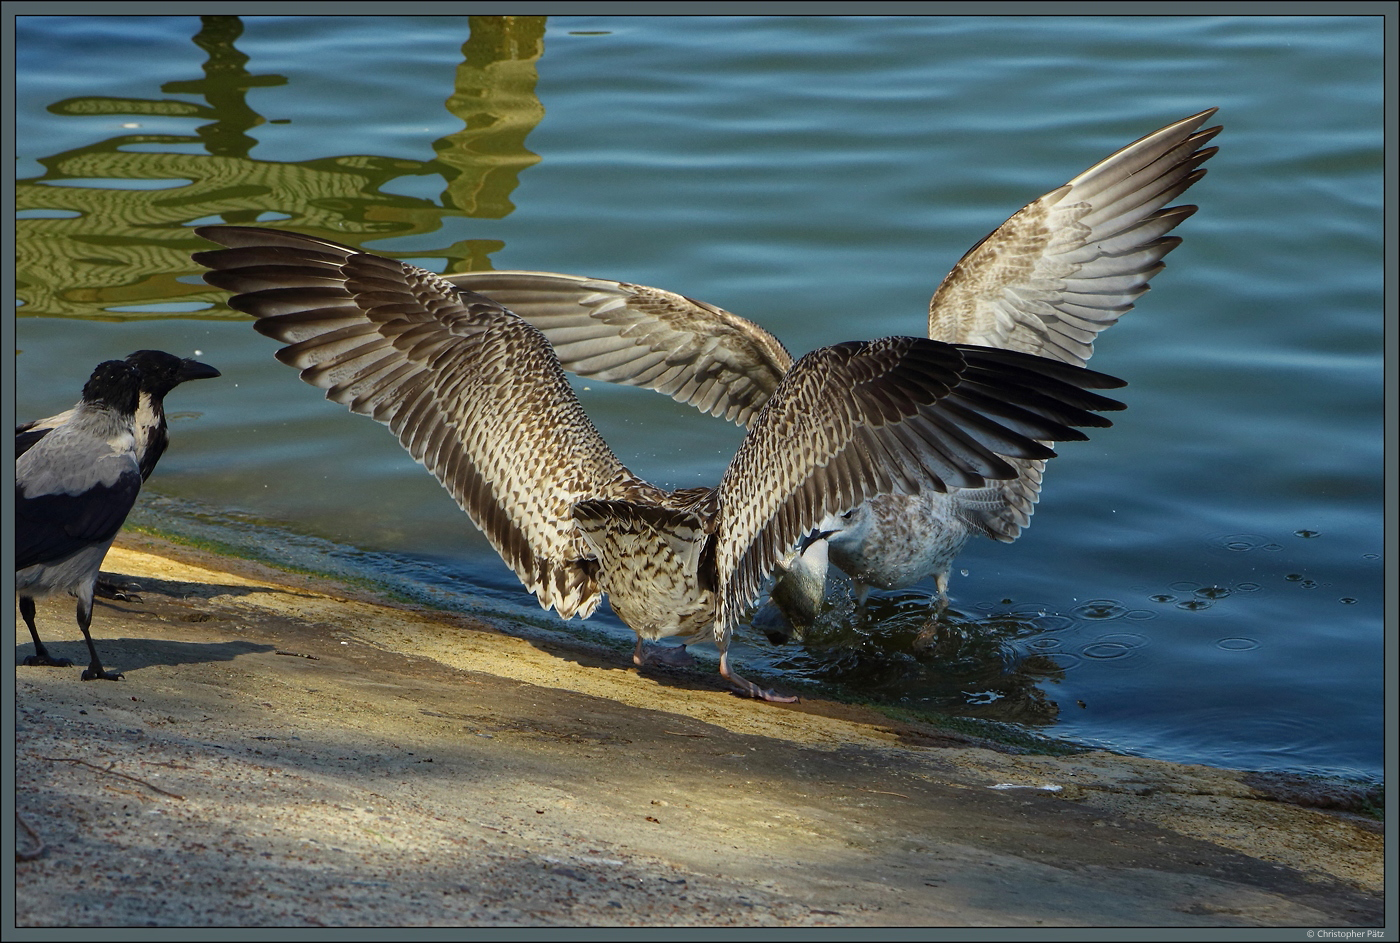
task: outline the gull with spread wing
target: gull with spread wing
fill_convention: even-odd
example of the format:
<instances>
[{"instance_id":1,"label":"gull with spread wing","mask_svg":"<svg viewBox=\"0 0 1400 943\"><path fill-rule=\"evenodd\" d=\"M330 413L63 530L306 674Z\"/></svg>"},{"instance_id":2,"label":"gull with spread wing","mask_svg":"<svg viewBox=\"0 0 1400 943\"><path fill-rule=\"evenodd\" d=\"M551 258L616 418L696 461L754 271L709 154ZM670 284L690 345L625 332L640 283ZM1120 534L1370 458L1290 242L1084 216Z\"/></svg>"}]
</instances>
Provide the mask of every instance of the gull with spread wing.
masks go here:
<instances>
[{"instance_id":1,"label":"gull with spread wing","mask_svg":"<svg viewBox=\"0 0 1400 943\"><path fill-rule=\"evenodd\" d=\"M1210 109L1171 124L1124 147L1020 210L966 253L943 280L928 306L928 336L936 340L1020 351L1082 367L1091 357L1096 336L1133 307L1180 238L1166 234L1196 211L1195 205L1166 206L1207 173L1199 166L1218 151L1207 145L1222 128L1200 128L1217 110ZM779 340L759 326L718 307L665 290L611 280L544 272L502 271L447 275L458 288L488 296L532 323L551 341L565 369L587 378L651 388L711 414L749 427L794 363ZM851 577L860 602L872 586L894 590L933 575L940 607L946 604L950 565L969 537L977 533L1003 542L1014 541L1028 524L1041 490L1044 459L1009 458L1017 474L980 485L880 496L824 521L803 555L790 558L785 608L795 621L809 622L821 601L827 557Z\"/></svg>"},{"instance_id":2,"label":"gull with spread wing","mask_svg":"<svg viewBox=\"0 0 1400 943\"><path fill-rule=\"evenodd\" d=\"M1055 454L1044 442L1084 439L1076 427L1110 426L1100 413L1123 405L1089 390L1122 386L1118 379L1030 354L906 337L844 343L814 351L786 368L758 413L718 487L665 491L639 478L622 465L587 419L545 335L496 301L457 287L431 272L320 238L263 229L216 225L197 232L226 248L194 254L209 283L235 293L228 304L258 318L254 328L287 344L276 355L333 400L385 424L451 494L540 604L566 618L591 615L606 592L617 615L639 636L634 661L645 661L644 641L673 636L715 642L722 674L742 695L789 701L741 677L730 664L728 642L784 554L826 517L850 510L872 496L974 488L1018 475L1016 462L1047 460Z\"/></svg>"}]
</instances>

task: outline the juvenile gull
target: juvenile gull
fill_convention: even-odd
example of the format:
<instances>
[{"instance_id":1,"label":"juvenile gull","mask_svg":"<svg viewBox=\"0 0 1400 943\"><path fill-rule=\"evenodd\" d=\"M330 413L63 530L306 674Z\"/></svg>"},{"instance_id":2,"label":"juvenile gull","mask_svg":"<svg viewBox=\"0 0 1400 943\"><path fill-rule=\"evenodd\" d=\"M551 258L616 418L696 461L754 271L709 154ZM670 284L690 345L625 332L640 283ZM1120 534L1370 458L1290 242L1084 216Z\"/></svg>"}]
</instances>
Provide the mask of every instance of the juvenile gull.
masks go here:
<instances>
[{"instance_id":1,"label":"juvenile gull","mask_svg":"<svg viewBox=\"0 0 1400 943\"><path fill-rule=\"evenodd\" d=\"M1165 235L1198 209L1194 205L1166 206L1207 173L1200 165L1218 151L1207 145L1221 127L1198 130L1217 110L1210 109L1163 127L1118 151L1021 209L964 255L940 285L929 304L928 336L936 340L1022 351L1082 367L1091 356L1096 335L1133 307L1180 238ZM721 308L664 290L617 281L545 272L505 271L449 275L453 285L491 297L537 326L552 342L565 369L587 378L652 388L710 414L748 426L794 362L785 347L766 330ZM1003 542L1014 541L1029 521L1041 489L1044 459L1011 459L1017 475L982 486L878 497L821 523L830 560L851 576L860 602L872 585L891 590L934 576L940 606L945 605L951 563L971 535L981 534ZM820 602L827 554L811 545L808 553L787 561L796 572L784 579L783 608L800 621L809 621Z\"/></svg>"},{"instance_id":2,"label":"juvenile gull","mask_svg":"<svg viewBox=\"0 0 1400 943\"><path fill-rule=\"evenodd\" d=\"M624 468L584 414L546 337L505 307L423 270L319 238L253 228L214 226L197 231L226 249L195 254L209 283L236 293L228 304L257 317L256 330L289 344L276 355L333 400L387 425L411 455L435 475L540 603L566 617L591 615L606 592L617 615L639 636L633 660L645 662L644 641L673 636L716 643L722 675L743 695L789 701L741 677L729 662L728 641L783 555L827 515L840 514L876 494L974 487L1017 474L1011 460L1045 460L1055 453L1040 441L1083 439L1074 427L1110 425L1095 412L1123 407L1089 389L1121 386L1116 379L1027 354L901 337L823 347L789 366L756 417L718 487L664 491Z\"/></svg>"},{"instance_id":3,"label":"juvenile gull","mask_svg":"<svg viewBox=\"0 0 1400 943\"><path fill-rule=\"evenodd\" d=\"M33 639L36 654L25 658L25 665L68 666L72 661L52 657L37 632L35 598L64 592L77 598L76 617L90 652L90 664L82 675L83 680L119 680L122 673L104 670L90 634L93 593L101 563L131 509L142 484L136 445L135 421L141 377L136 368L123 360L100 363L84 386L81 401L52 429L17 459L15 494L16 589L20 610Z\"/></svg>"}]
</instances>

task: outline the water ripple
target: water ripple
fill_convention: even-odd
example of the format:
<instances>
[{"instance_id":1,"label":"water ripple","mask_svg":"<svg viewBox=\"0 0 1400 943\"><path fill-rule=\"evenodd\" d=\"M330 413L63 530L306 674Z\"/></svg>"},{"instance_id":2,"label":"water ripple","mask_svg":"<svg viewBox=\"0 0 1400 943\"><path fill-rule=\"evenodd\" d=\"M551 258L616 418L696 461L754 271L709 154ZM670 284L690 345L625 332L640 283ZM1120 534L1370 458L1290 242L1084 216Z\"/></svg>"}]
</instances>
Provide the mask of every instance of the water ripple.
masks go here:
<instances>
[{"instance_id":1,"label":"water ripple","mask_svg":"<svg viewBox=\"0 0 1400 943\"><path fill-rule=\"evenodd\" d=\"M1090 601L1074 609L1074 613L1081 618L1096 621L1104 621L1122 618L1129 611L1115 600L1105 599L1099 599Z\"/></svg>"}]
</instances>

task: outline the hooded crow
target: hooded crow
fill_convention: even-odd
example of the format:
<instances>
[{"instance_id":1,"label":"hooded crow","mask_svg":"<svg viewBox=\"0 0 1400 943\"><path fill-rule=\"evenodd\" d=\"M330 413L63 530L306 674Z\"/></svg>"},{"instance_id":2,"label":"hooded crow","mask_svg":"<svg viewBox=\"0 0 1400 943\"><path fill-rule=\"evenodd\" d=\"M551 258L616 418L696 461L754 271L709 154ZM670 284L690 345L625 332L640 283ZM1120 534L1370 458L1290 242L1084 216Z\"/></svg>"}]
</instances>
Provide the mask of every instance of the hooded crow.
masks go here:
<instances>
[{"instance_id":1,"label":"hooded crow","mask_svg":"<svg viewBox=\"0 0 1400 943\"><path fill-rule=\"evenodd\" d=\"M137 369L140 375L140 385L135 420L136 451L143 481L147 481L168 445L167 421L163 405L163 397L181 383L190 380L220 377L221 373L211 366L188 358L183 359L160 350L140 350L129 355L125 361ZM16 428L16 459L50 432L70 419L75 410L71 409L57 415L20 424ZM119 587L106 580L99 580L95 591L98 596L119 599L137 598L128 587Z\"/></svg>"},{"instance_id":2,"label":"hooded crow","mask_svg":"<svg viewBox=\"0 0 1400 943\"><path fill-rule=\"evenodd\" d=\"M119 680L121 673L104 671L90 634L93 593L102 560L131 509L142 483L135 427L143 374L133 365L123 361L108 361L97 366L84 388L80 403L17 459L15 521L16 585L20 608L35 644L35 654L24 661L30 665L68 666L72 662L50 656L35 627L35 598L65 592L77 598L77 619L92 657L82 679Z\"/></svg>"},{"instance_id":3,"label":"hooded crow","mask_svg":"<svg viewBox=\"0 0 1400 943\"><path fill-rule=\"evenodd\" d=\"M220 377L220 371L208 365L188 358L182 359L163 351L153 350L140 350L129 355L125 360L140 372L139 398L135 416L137 453L143 481L148 479L168 445L167 422L162 399L178 385L189 380ZM16 427L16 457L21 456L48 433L68 420L75 410L71 409L55 416L23 423Z\"/></svg>"}]
</instances>

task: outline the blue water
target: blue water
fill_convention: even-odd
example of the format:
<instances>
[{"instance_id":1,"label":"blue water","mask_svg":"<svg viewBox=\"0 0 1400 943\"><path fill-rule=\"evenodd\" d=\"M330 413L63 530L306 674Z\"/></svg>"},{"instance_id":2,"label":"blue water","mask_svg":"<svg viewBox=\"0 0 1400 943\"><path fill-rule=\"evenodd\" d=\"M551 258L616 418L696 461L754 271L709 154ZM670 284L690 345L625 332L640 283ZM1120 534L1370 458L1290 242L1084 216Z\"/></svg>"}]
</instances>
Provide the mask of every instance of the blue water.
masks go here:
<instances>
[{"instance_id":1,"label":"blue water","mask_svg":"<svg viewBox=\"0 0 1400 943\"><path fill-rule=\"evenodd\" d=\"M1213 105L1225 127L1207 177L1183 198L1200 205L1150 294L1099 342L1093 366L1129 380L1114 428L1061 448L1032 526L1015 545L972 544L954 567L952 620L926 645L928 587L877 596L867 620L835 618L800 647L771 648L758 632L743 635L740 664L895 702L1026 724L1056 735L1173 760L1378 777L1383 766L1383 496L1382 37L1379 17L661 18L337 18L43 17L18 20L18 415L46 415L70 405L94 363L148 346L201 357L226 375L172 394L173 445L142 499L143 524L220 538L270 556L372 575L443 605L548 620L439 487L378 425L320 400L196 274L192 224L266 221L338 238L438 269L531 268L613 277L675 290L762 322L796 354L840 340L922 332L928 296L960 254L1019 207L1140 135ZM717 483L740 432L649 392L596 386L579 392L606 438L634 470L667 487ZM591 621L625 634L608 612Z\"/></svg>"}]
</instances>

